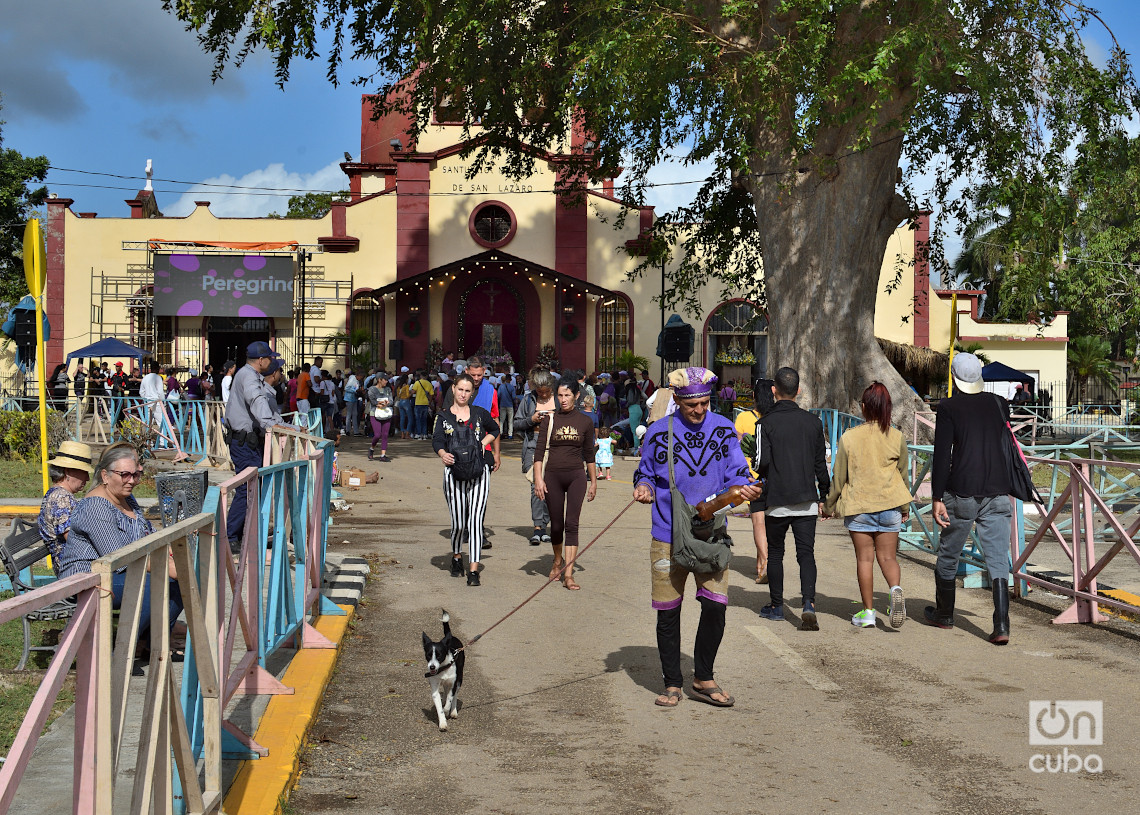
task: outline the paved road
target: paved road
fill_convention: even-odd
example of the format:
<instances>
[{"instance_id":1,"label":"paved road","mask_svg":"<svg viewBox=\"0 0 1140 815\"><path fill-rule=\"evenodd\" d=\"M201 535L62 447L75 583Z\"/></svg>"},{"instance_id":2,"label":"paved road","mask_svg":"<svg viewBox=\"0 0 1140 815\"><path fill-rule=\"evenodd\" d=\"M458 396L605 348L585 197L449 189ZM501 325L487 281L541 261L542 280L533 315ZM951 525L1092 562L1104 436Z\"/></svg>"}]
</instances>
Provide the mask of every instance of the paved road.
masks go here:
<instances>
[{"instance_id":1,"label":"paved road","mask_svg":"<svg viewBox=\"0 0 1140 815\"><path fill-rule=\"evenodd\" d=\"M738 700L734 709L714 709L687 698L675 711L653 706L660 684L648 579L648 508L635 506L584 556L578 593L554 585L471 648L459 719L447 734L437 731L423 669L420 631L438 636L440 606L448 608L456 634L469 640L542 585L552 560L548 549L528 546L527 485L510 459L492 484L488 525L494 533L481 588L471 588L446 573L448 546L438 463L424 443L394 442L380 485L347 495L353 510L338 518L329 537L333 550L373 555L377 568L304 756L304 773L290 805L296 813L587 812L724 813L1051 813L1090 808L1134 811L1140 772L1140 712L1136 688L1137 627L1116 622L1102 628L1050 625L1050 609L1015 602L1010 647L988 645L991 607L988 592L959 590L960 626L948 633L917 623L933 585L927 555L902 562L909 620L901 630L858 630L848 623L857 593L850 543L838 522L822 525L818 543L820 632L799 632L795 619L772 624L756 614L769 593L750 579L754 563L747 519L732 520L736 551L726 634L717 664L717 679ZM1029 745L1031 700L1103 701L1103 745L1067 748L1075 756L1099 755L1103 773L1035 773L1032 757L1065 749ZM589 540L628 503L633 464L620 462L583 519L583 541ZM690 590L683 614L684 668L689 673L697 609ZM359 440L346 440L341 465L358 461ZM791 596L798 601L798 570L790 562ZM877 605L886 604L881 577L877 575Z\"/></svg>"}]
</instances>

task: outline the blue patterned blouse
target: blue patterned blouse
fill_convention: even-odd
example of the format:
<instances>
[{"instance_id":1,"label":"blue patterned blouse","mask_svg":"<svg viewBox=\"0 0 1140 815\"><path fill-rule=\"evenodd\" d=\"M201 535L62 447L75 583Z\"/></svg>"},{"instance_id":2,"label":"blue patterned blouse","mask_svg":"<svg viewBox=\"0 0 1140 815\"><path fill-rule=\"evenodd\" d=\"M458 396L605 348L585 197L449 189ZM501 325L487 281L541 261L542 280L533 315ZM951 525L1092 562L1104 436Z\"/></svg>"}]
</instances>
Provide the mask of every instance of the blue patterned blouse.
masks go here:
<instances>
[{"instance_id":1,"label":"blue patterned blouse","mask_svg":"<svg viewBox=\"0 0 1140 815\"><path fill-rule=\"evenodd\" d=\"M58 561L64 545L65 539L71 525L71 516L79 502L72 493L60 486L52 486L44 496L38 518L38 529L51 554L54 566L58 569Z\"/></svg>"},{"instance_id":2,"label":"blue patterned blouse","mask_svg":"<svg viewBox=\"0 0 1140 815\"><path fill-rule=\"evenodd\" d=\"M71 529L59 558L58 570L60 578L90 571L90 562L151 534L154 530L152 524L144 518L141 508L132 495L126 500L137 517L133 518L117 509L109 500L100 496L88 496L80 501L71 516Z\"/></svg>"}]
</instances>

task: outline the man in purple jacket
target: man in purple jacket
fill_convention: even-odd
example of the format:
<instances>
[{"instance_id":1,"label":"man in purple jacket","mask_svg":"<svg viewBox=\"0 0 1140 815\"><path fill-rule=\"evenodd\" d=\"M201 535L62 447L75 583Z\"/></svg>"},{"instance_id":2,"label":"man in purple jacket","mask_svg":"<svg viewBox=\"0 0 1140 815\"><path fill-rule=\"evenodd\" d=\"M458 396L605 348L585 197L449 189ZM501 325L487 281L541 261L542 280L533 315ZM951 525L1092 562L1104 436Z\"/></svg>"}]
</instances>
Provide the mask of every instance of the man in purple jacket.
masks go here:
<instances>
[{"instance_id":1,"label":"man in purple jacket","mask_svg":"<svg viewBox=\"0 0 1140 815\"><path fill-rule=\"evenodd\" d=\"M683 682L680 659L680 612L688 571L672 562L673 524L668 462L669 424L674 423L673 453L676 487L688 504L695 505L730 486L740 486L744 498L750 500L760 497L761 487L750 485L749 466L742 452L732 422L708 410L716 377L711 371L696 366L671 372L668 379L678 411L653 423L646 432L639 466L634 477L634 500L652 505L652 538L650 550L653 608L657 610L657 638L665 689L655 702L660 707L674 707L681 701ZM694 574L701 614L694 649L694 678L691 690L692 698L720 707L733 706L734 699L718 687L714 679L714 663L724 631L727 600L727 569L713 574Z\"/></svg>"}]
</instances>

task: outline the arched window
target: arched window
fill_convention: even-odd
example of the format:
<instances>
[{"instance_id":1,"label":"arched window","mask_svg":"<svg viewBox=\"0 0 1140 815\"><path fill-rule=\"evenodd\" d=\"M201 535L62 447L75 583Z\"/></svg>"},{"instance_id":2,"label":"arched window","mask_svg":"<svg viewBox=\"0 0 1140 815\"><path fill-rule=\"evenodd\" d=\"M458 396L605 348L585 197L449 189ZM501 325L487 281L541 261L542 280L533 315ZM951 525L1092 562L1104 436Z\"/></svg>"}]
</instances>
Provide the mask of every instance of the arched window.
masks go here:
<instances>
[{"instance_id":1,"label":"arched window","mask_svg":"<svg viewBox=\"0 0 1140 815\"><path fill-rule=\"evenodd\" d=\"M384 333L382 300L370 292L361 292L352 297L349 330L350 337L354 337L359 332L367 333L369 340L366 345L356 344L351 350L353 364L367 367L380 364L384 358L383 339Z\"/></svg>"},{"instance_id":2,"label":"arched window","mask_svg":"<svg viewBox=\"0 0 1140 815\"><path fill-rule=\"evenodd\" d=\"M705 326L706 364L719 373L731 365L731 378L740 377L742 365L750 368L750 379L767 376L767 335L768 321L765 313L750 302L743 300L732 300L717 307L710 315Z\"/></svg>"},{"instance_id":3,"label":"arched window","mask_svg":"<svg viewBox=\"0 0 1140 815\"><path fill-rule=\"evenodd\" d=\"M631 348L631 330L630 309L628 303L622 295L613 294L601 299L598 308L598 345L599 365L603 368L611 367L617 356Z\"/></svg>"}]
</instances>

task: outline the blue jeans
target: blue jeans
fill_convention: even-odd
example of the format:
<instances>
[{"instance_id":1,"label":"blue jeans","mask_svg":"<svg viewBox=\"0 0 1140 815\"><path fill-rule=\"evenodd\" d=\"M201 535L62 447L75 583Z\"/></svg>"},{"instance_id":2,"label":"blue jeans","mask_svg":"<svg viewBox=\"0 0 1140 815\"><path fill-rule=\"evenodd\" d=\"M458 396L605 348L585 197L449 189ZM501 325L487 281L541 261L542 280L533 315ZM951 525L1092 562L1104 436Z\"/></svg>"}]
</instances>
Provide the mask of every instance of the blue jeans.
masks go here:
<instances>
[{"instance_id":1,"label":"blue jeans","mask_svg":"<svg viewBox=\"0 0 1140 815\"><path fill-rule=\"evenodd\" d=\"M347 432L351 435L359 434L361 430L360 413L360 408L361 402L356 400L346 402L346 414Z\"/></svg>"},{"instance_id":2,"label":"blue jeans","mask_svg":"<svg viewBox=\"0 0 1140 815\"><path fill-rule=\"evenodd\" d=\"M247 504L246 485L242 484L235 490L233 500L229 510L227 522L227 535L229 541L241 541L245 522ZM262 461L262 455L260 451L256 451L245 444L234 441L230 445L230 451L235 473L239 473L251 466L260 468Z\"/></svg>"},{"instance_id":3,"label":"blue jeans","mask_svg":"<svg viewBox=\"0 0 1140 815\"><path fill-rule=\"evenodd\" d=\"M414 401L410 399L398 400L398 405L400 414L399 418L400 426L399 428L401 433L414 433Z\"/></svg>"},{"instance_id":4,"label":"blue jeans","mask_svg":"<svg viewBox=\"0 0 1140 815\"><path fill-rule=\"evenodd\" d=\"M414 409L415 411L415 434L423 437L428 434L428 426L430 418L430 405L416 405Z\"/></svg>"},{"instance_id":5,"label":"blue jeans","mask_svg":"<svg viewBox=\"0 0 1140 815\"><path fill-rule=\"evenodd\" d=\"M169 585L168 606L170 627L172 628L183 609L183 603L178 582L174 579L168 577ZM150 621L150 574L144 577L142 600L139 619L139 639L149 629ZM126 571L115 573L112 580L113 608L118 610L121 606L125 585Z\"/></svg>"},{"instance_id":6,"label":"blue jeans","mask_svg":"<svg viewBox=\"0 0 1140 815\"><path fill-rule=\"evenodd\" d=\"M1011 499L1006 495L987 497L962 497L947 492L943 498L950 520L950 526L941 530L935 571L939 577L948 581L956 577L960 555L968 538L971 527L975 524L987 569L991 579L1008 579L1010 574L1010 536L1012 520Z\"/></svg>"}]
</instances>

